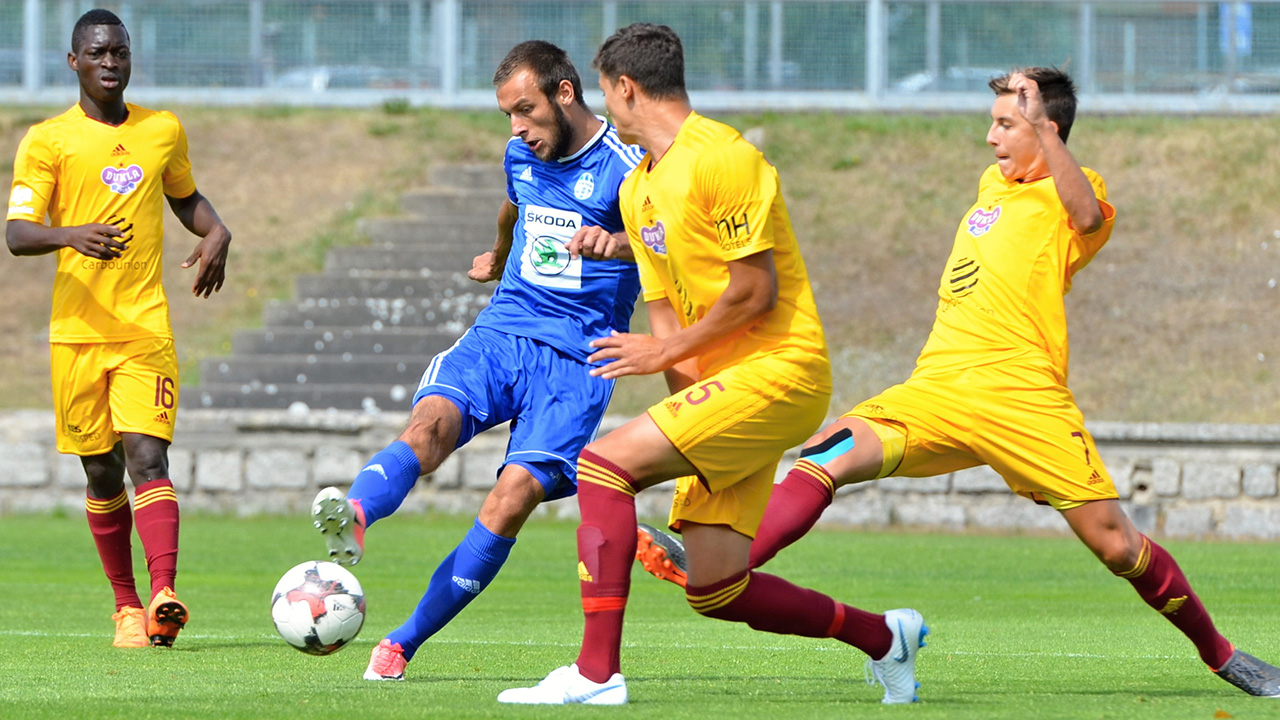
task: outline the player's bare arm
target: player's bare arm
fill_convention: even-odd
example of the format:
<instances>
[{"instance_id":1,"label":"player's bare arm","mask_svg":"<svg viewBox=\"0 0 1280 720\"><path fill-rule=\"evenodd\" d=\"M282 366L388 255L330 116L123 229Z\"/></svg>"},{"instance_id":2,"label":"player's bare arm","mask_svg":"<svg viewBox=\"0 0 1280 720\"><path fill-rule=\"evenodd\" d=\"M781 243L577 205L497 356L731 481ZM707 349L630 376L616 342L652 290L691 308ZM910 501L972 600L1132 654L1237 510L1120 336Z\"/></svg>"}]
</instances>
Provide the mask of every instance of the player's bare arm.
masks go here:
<instances>
[{"instance_id":1,"label":"player's bare arm","mask_svg":"<svg viewBox=\"0 0 1280 720\"><path fill-rule=\"evenodd\" d=\"M200 263L192 289L194 296L208 298L212 293L220 291L225 279L226 260L232 236L229 230L221 220L210 202L198 190L184 198L167 197L172 210L186 229L201 238L191 254L180 266L185 269Z\"/></svg>"},{"instance_id":2,"label":"player's bare arm","mask_svg":"<svg viewBox=\"0 0 1280 720\"><path fill-rule=\"evenodd\" d=\"M646 303L651 333L656 339L663 340L680 330L680 324L676 311L667 298L663 297ZM697 358L693 357L678 362L664 371L669 392L673 394L696 383L701 376L697 368Z\"/></svg>"},{"instance_id":3,"label":"player's bare arm","mask_svg":"<svg viewBox=\"0 0 1280 720\"><path fill-rule=\"evenodd\" d=\"M590 345L598 350L587 359L593 363L608 360L614 361L591 371L592 375L610 379L627 375L650 374L666 370L682 360L696 357L706 349L729 340L775 308L777 300L777 277L771 249L728 263L730 279L726 289L701 319L663 339L648 335L615 332L609 337L592 341Z\"/></svg>"},{"instance_id":4,"label":"player's bare arm","mask_svg":"<svg viewBox=\"0 0 1280 720\"><path fill-rule=\"evenodd\" d=\"M567 248L572 258L582 257L599 260L618 259L634 263L634 256L631 249L629 239L625 230L613 233L597 226L584 226L578 230L568 244Z\"/></svg>"},{"instance_id":5,"label":"player's bare arm","mask_svg":"<svg viewBox=\"0 0 1280 720\"><path fill-rule=\"evenodd\" d=\"M1092 186L1064 142L1058 134L1056 125L1048 119L1042 100L1038 83L1022 74L1015 74L1010 81L1010 86L1017 94L1017 106L1020 114L1034 129L1039 140L1059 197L1068 213L1074 228L1082 235L1089 235L1103 226L1104 218Z\"/></svg>"},{"instance_id":6,"label":"player's bare arm","mask_svg":"<svg viewBox=\"0 0 1280 720\"><path fill-rule=\"evenodd\" d=\"M25 220L8 220L6 226L6 241L11 254L18 256L30 256L47 254L68 247L88 257L104 260L119 258L126 249L131 236L118 225L97 223L56 228Z\"/></svg>"},{"instance_id":7,"label":"player's bare arm","mask_svg":"<svg viewBox=\"0 0 1280 720\"><path fill-rule=\"evenodd\" d=\"M514 228L519 216L519 208L505 198L497 216L497 232L493 249L477 256L473 260L473 268L467 273L470 279L480 282L489 282L501 279L507 258L513 244Z\"/></svg>"}]
</instances>

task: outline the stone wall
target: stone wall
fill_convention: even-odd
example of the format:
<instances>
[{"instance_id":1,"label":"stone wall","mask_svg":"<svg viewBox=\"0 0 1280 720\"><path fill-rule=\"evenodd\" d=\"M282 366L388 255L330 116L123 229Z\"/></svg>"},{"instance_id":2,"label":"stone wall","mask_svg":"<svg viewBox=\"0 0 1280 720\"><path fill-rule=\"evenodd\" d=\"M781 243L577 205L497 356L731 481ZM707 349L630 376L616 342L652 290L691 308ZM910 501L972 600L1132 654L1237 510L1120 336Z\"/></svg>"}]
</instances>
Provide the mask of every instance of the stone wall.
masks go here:
<instances>
[{"instance_id":1,"label":"stone wall","mask_svg":"<svg viewBox=\"0 0 1280 720\"><path fill-rule=\"evenodd\" d=\"M249 411L183 411L170 455L171 475L185 511L241 514L305 514L318 487L348 484L367 458L395 438L407 419L400 413ZM1280 500L1276 474L1280 461L1280 426L1099 423L1089 425L1130 515L1141 530L1163 537L1280 540ZM1059 513L1011 494L998 474L983 467L925 479L891 478L842 489L822 519L826 524L871 528L900 526L955 531L1067 533ZM0 514L83 509L85 479L77 458L58 454L53 445L53 418L50 412L20 411L0 414ZM506 444L506 433L497 429L478 437L414 489L401 511L439 510L474 514L492 483ZM641 516L662 517L666 512L671 493L655 489L639 495ZM539 512L576 517L576 503L570 500L547 504ZM782 463L784 472L794 455Z\"/></svg>"}]
</instances>

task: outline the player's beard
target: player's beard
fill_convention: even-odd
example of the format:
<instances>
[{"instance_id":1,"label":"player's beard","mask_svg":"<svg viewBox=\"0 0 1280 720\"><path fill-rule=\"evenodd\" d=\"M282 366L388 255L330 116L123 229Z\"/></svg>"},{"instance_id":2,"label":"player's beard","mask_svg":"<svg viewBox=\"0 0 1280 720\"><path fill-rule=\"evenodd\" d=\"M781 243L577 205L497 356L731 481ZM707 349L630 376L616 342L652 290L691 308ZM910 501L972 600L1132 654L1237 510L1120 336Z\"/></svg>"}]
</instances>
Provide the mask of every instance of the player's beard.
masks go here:
<instances>
[{"instance_id":1,"label":"player's beard","mask_svg":"<svg viewBox=\"0 0 1280 720\"><path fill-rule=\"evenodd\" d=\"M556 160L567 156L573 139L573 127L562 107L557 104L553 103L556 115L556 131L554 142L550 143L550 151L547 158L543 158L544 161Z\"/></svg>"}]
</instances>

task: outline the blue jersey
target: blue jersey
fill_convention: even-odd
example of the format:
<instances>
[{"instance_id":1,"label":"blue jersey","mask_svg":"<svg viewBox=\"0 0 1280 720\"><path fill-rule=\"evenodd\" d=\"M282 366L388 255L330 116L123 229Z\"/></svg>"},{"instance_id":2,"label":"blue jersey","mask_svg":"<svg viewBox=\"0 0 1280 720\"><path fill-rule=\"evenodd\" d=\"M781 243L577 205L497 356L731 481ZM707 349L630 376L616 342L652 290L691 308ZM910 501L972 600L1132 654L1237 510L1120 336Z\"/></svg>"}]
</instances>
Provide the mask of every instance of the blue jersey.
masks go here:
<instances>
[{"instance_id":1,"label":"blue jersey","mask_svg":"<svg viewBox=\"0 0 1280 720\"><path fill-rule=\"evenodd\" d=\"M621 143L614 128L605 121L599 131L576 155L544 163L516 136L508 142L504 162L510 201L518 207L519 215L513 233L513 242L499 285L487 308L478 315L475 325L541 341L571 357L584 361L593 351L588 344L591 340L609 336L611 329L626 333L640 286L636 264L619 260L595 260L570 257L566 246L581 226L599 226L612 233L625 229L619 210L618 187L643 156L641 149Z\"/></svg>"}]
</instances>

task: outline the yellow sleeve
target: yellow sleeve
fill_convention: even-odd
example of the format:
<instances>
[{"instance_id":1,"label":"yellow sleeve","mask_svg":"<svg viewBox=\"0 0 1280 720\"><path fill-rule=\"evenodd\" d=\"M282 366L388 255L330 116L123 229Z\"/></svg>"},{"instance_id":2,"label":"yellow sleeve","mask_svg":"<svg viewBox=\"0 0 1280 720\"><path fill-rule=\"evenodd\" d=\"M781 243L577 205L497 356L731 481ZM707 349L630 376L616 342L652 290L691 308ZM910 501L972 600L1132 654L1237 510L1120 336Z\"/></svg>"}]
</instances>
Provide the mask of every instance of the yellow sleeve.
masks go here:
<instances>
[{"instance_id":1,"label":"yellow sleeve","mask_svg":"<svg viewBox=\"0 0 1280 720\"><path fill-rule=\"evenodd\" d=\"M704 158L699 164L697 176L715 228L722 258L728 261L737 260L773 248L775 240L770 218L773 203L778 191L777 172L752 145L743 140L737 140L723 149Z\"/></svg>"},{"instance_id":2,"label":"yellow sleeve","mask_svg":"<svg viewBox=\"0 0 1280 720\"><path fill-rule=\"evenodd\" d=\"M7 220L25 220L43 224L56 184L56 155L44 134L33 127L25 135L17 150L14 166L13 180L7 215Z\"/></svg>"},{"instance_id":3,"label":"yellow sleeve","mask_svg":"<svg viewBox=\"0 0 1280 720\"><path fill-rule=\"evenodd\" d=\"M666 297L666 292L663 286L641 239L629 224L626 229L638 269L643 301L648 302Z\"/></svg>"},{"instance_id":4,"label":"yellow sleeve","mask_svg":"<svg viewBox=\"0 0 1280 720\"><path fill-rule=\"evenodd\" d=\"M169 114L177 127L177 136L172 154L162 176L165 195L179 199L189 197L196 191L196 187L188 154L188 142L185 130L176 116Z\"/></svg>"},{"instance_id":5,"label":"yellow sleeve","mask_svg":"<svg viewBox=\"0 0 1280 720\"><path fill-rule=\"evenodd\" d=\"M1084 172L1092 185L1104 218L1103 224L1098 230L1088 235L1072 234L1068 257L1068 284L1071 276L1087 265L1108 240L1114 227L1115 209L1107 200L1107 192L1105 181L1096 173L1086 168Z\"/></svg>"}]
</instances>

